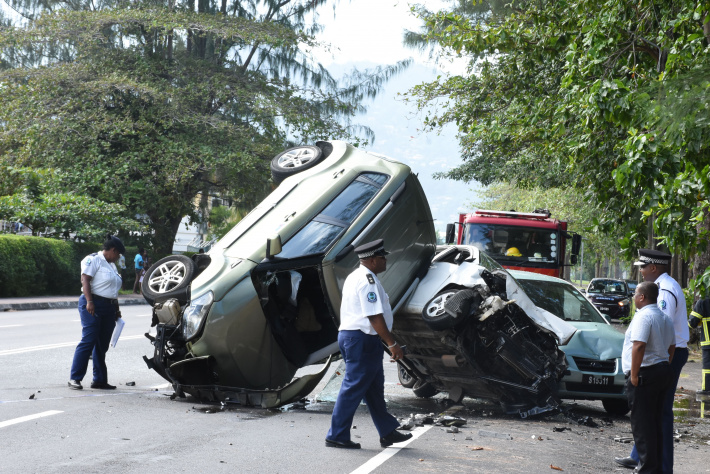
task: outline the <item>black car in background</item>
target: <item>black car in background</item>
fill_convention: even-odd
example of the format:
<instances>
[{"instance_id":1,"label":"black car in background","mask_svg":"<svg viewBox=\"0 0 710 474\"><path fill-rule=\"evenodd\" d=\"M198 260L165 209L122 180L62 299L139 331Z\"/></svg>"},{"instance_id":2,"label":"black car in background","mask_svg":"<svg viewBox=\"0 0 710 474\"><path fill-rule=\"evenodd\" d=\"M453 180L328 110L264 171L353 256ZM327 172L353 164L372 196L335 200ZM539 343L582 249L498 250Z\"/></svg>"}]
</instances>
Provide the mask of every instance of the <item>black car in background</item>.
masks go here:
<instances>
[{"instance_id":1,"label":"black car in background","mask_svg":"<svg viewBox=\"0 0 710 474\"><path fill-rule=\"evenodd\" d=\"M626 283L628 288L630 298L631 297L633 297L635 290L639 283L638 281L634 280L625 280Z\"/></svg>"},{"instance_id":2,"label":"black car in background","mask_svg":"<svg viewBox=\"0 0 710 474\"><path fill-rule=\"evenodd\" d=\"M587 291L587 297L598 310L610 319L618 319L628 317L630 313L630 309L631 299L629 295L629 288L626 281L617 279L595 278L589 284Z\"/></svg>"}]
</instances>

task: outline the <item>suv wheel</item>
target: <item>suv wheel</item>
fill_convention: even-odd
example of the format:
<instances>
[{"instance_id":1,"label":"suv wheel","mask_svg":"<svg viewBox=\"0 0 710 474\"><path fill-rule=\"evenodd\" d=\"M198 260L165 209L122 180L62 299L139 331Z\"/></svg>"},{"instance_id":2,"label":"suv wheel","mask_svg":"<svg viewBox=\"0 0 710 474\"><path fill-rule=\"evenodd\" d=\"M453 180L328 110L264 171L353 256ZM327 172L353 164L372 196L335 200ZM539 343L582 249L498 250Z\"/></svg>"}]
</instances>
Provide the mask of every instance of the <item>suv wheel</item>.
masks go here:
<instances>
[{"instance_id":1,"label":"suv wheel","mask_svg":"<svg viewBox=\"0 0 710 474\"><path fill-rule=\"evenodd\" d=\"M323 152L319 147L313 146L301 146L288 149L274 157L271 162L271 166L272 177L275 182L279 183L288 177L310 168L319 163L323 157Z\"/></svg>"},{"instance_id":2,"label":"suv wheel","mask_svg":"<svg viewBox=\"0 0 710 474\"><path fill-rule=\"evenodd\" d=\"M413 392L417 397L422 398L430 398L439 393L435 386L430 383L426 382L421 382L419 379L412 388Z\"/></svg>"},{"instance_id":3,"label":"suv wheel","mask_svg":"<svg viewBox=\"0 0 710 474\"><path fill-rule=\"evenodd\" d=\"M177 299L180 304L185 304L188 300L188 288L195 274L195 263L188 257L180 255L174 255L163 258L149 268L144 276L141 288L143 296L151 305L172 298Z\"/></svg>"},{"instance_id":4,"label":"suv wheel","mask_svg":"<svg viewBox=\"0 0 710 474\"><path fill-rule=\"evenodd\" d=\"M398 365L398 375L399 381L402 386L406 388L413 388L417 381L417 379L413 377L400 365Z\"/></svg>"}]
</instances>

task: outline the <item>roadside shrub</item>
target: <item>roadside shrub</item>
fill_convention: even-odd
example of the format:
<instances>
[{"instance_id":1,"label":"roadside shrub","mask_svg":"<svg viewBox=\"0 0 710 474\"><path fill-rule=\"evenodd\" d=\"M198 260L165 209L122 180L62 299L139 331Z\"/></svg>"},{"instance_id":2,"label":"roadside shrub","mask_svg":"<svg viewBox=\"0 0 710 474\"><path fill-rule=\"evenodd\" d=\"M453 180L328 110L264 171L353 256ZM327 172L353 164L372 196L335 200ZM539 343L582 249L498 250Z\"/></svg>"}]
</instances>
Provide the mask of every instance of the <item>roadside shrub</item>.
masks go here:
<instances>
[{"instance_id":1,"label":"roadside shrub","mask_svg":"<svg viewBox=\"0 0 710 474\"><path fill-rule=\"evenodd\" d=\"M79 295L81 291L80 274L80 262L87 255L101 250L103 244L92 242L80 243L48 238L11 235L0 235L0 297L12 297L54 295ZM126 253L126 269L123 288L131 289L134 281L133 259L138 249L134 247L128 247Z\"/></svg>"}]
</instances>

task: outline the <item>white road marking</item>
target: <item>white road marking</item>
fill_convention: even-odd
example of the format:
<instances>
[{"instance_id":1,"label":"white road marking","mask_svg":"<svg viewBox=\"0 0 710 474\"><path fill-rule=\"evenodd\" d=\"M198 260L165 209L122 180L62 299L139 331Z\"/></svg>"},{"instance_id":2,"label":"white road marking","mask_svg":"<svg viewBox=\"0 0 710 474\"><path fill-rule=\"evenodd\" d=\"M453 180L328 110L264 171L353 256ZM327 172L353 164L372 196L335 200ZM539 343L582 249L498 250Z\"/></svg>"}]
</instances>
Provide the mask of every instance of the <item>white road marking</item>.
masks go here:
<instances>
[{"instance_id":1,"label":"white road marking","mask_svg":"<svg viewBox=\"0 0 710 474\"><path fill-rule=\"evenodd\" d=\"M433 427L435 425L426 425L428 426L418 427L411 431L413 437L406 441L387 448L383 451L356 469L350 474L366 474L370 473L380 466L389 459L396 454L402 449Z\"/></svg>"},{"instance_id":2,"label":"white road marking","mask_svg":"<svg viewBox=\"0 0 710 474\"><path fill-rule=\"evenodd\" d=\"M410 432L414 435L409 440L387 448L356 469L350 474L368 474L376 469L406 446L425 433L435 425L428 425L426 426L418 427ZM463 407L456 405L444 411L443 414L452 415L458 411Z\"/></svg>"},{"instance_id":3,"label":"white road marking","mask_svg":"<svg viewBox=\"0 0 710 474\"><path fill-rule=\"evenodd\" d=\"M12 425L40 418L57 414L62 413L64 411L51 410L31 415L30 415L5 421L0 423L0 428L3 428Z\"/></svg>"},{"instance_id":4,"label":"white road marking","mask_svg":"<svg viewBox=\"0 0 710 474\"><path fill-rule=\"evenodd\" d=\"M21 327L25 325L16 324L14 325L10 325L0 326L0 329L5 328L17 327Z\"/></svg>"},{"instance_id":5,"label":"white road marking","mask_svg":"<svg viewBox=\"0 0 710 474\"><path fill-rule=\"evenodd\" d=\"M19 354L36 351L53 349L67 347L75 346L78 344L78 340L74 342L52 344L37 346L28 347L8 350L0 351L0 356ZM121 340L127 340L140 339L146 337L143 335L136 335L132 336L124 336L119 339Z\"/></svg>"},{"instance_id":6,"label":"white road marking","mask_svg":"<svg viewBox=\"0 0 710 474\"><path fill-rule=\"evenodd\" d=\"M169 383L165 383L165 384L156 385L156 386L149 387L149 389L160 389L169 388L173 386Z\"/></svg>"}]
</instances>

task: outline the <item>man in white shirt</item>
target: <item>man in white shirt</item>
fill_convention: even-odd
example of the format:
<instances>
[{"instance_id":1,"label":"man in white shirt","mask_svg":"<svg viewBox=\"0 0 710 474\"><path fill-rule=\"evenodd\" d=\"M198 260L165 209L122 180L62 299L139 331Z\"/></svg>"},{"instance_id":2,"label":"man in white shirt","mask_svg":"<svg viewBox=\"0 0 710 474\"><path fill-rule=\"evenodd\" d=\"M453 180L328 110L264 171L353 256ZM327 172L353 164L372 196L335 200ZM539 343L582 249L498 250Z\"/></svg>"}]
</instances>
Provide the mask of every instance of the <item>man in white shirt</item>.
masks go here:
<instances>
[{"instance_id":1,"label":"man in white shirt","mask_svg":"<svg viewBox=\"0 0 710 474\"><path fill-rule=\"evenodd\" d=\"M383 240L379 239L358 247L354 250L360 259L360 266L348 276L343 286L338 343L347 368L333 412L331 427L325 441L325 446L352 449L359 449L361 445L350 440L350 430L355 411L364 398L380 437L380 445L384 447L410 439L412 434L404 434L398 431L399 423L387 410L384 395L384 374L382 362L384 351L382 340L387 346L393 362L403 357L403 351L391 333L393 318L388 296L376 275L386 270L386 255Z\"/></svg>"},{"instance_id":2,"label":"man in white shirt","mask_svg":"<svg viewBox=\"0 0 710 474\"><path fill-rule=\"evenodd\" d=\"M663 426L662 431L663 435L662 454L663 463L661 472L665 474L671 474L673 470L673 405L674 397L681 371L688 359L688 352L687 345L689 338L688 320L685 297L681 287L668 273L672 257L668 254L657 250L647 249L639 249L639 260L634 263L638 268L645 282L655 282L659 288L659 294L657 304L660 310L670 317L673 323L675 336L675 352L671 362L672 381L664 399L662 418ZM628 458L615 458L618 464L631 468L635 468L639 460L636 445Z\"/></svg>"},{"instance_id":3,"label":"man in white shirt","mask_svg":"<svg viewBox=\"0 0 710 474\"><path fill-rule=\"evenodd\" d=\"M657 307L659 289L653 282L643 282L635 289L634 300L637 310L631 323L625 334L622 356L622 369L627 377L626 390L631 410L630 417L635 446L640 460L634 472L643 473L655 473L660 472L662 460L662 406L672 378L669 360L673 358L675 336L672 320Z\"/></svg>"}]
</instances>

